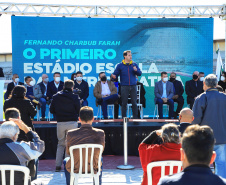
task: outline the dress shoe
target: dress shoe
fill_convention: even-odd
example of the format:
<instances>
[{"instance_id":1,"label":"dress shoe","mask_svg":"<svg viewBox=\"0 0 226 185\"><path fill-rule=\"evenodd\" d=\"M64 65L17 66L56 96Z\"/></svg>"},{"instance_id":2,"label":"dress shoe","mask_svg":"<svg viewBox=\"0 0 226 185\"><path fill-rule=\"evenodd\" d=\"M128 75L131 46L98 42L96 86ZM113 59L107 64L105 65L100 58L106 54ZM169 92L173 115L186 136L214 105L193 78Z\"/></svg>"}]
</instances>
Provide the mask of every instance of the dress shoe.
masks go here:
<instances>
[{"instance_id":1,"label":"dress shoe","mask_svg":"<svg viewBox=\"0 0 226 185\"><path fill-rule=\"evenodd\" d=\"M56 168L55 172L60 172L61 170L61 166L56 166Z\"/></svg>"}]
</instances>

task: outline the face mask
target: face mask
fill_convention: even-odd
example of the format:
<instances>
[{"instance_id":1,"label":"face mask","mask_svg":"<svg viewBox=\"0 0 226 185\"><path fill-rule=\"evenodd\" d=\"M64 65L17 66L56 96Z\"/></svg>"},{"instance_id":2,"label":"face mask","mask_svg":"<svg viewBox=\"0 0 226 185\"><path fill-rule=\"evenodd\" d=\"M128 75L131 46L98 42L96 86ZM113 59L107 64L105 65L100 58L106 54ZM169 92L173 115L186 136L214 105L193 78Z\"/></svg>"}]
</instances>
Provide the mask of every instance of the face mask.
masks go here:
<instances>
[{"instance_id":1,"label":"face mask","mask_svg":"<svg viewBox=\"0 0 226 185\"><path fill-rule=\"evenodd\" d=\"M15 82L18 83L20 79L19 78L15 78Z\"/></svg>"},{"instance_id":2,"label":"face mask","mask_svg":"<svg viewBox=\"0 0 226 185\"><path fill-rule=\"evenodd\" d=\"M225 77L223 76L221 76L221 81L224 81L225 79Z\"/></svg>"},{"instance_id":3,"label":"face mask","mask_svg":"<svg viewBox=\"0 0 226 185\"><path fill-rule=\"evenodd\" d=\"M198 77L197 75L193 75L193 79L195 80L199 78Z\"/></svg>"},{"instance_id":4,"label":"face mask","mask_svg":"<svg viewBox=\"0 0 226 185\"><path fill-rule=\"evenodd\" d=\"M101 77L101 81L106 81L107 80L106 76L102 76L104 77Z\"/></svg>"},{"instance_id":5,"label":"face mask","mask_svg":"<svg viewBox=\"0 0 226 185\"><path fill-rule=\"evenodd\" d=\"M76 80L78 81L82 81L83 77L77 77Z\"/></svg>"},{"instance_id":6,"label":"face mask","mask_svg":"<svg viewBox=\"0 0 226 185\"><path fill-rule=\"evenodd\" d=\"M170 81L172 82L176 79L175 78L170 77Z\"/></svg>"},{"instance_id":7,"label":"face mask","mask_svg":"<svg viewBox=\"0 0 226 185\"><path fill-rule=\"evenodd\" d=\"M74 77L74 82L76 79L76 77Z\"/></svg>"},{"instance_id":8,"label":"face mask","mask_svg":"<svg viewBox=\"0 0 226 185\"><path fill-rule=\"evenodd\" d=\"M200 81L204 81L204 77L200 77Z\"/></svg>"},{"instance_id":9,"label":"face mask","mask_svg":"<svg viewBox=\"0 0 226 185\"><path fill-rule=\"evenodd\" d=\"M34 86L35 84L35 82L34 81L30 81L30 86Z\"/></svg>"},{"instance_id":10,"label":"face mask","mask_svg":"<svg viewBox=\"0 0 226 185\"><path fill-rule=\"evenodd\" d=\"M166 77L162 79L164 80L162 81L167 82L168 81L168 77Z\"/></svg>"},{"instance_id":11,"label":"face mask","mask_svg":"<svg viewBox=\"0 0 226 185\"><path fill-rule=\"evenodd\" d=\"M60 82L60 77L55 77L55 81L58 82Z\"/></svg>"},{"instance_id":12,"label":"face mask","mask_svg":"<svg viewBox=\"0 0 226 185\"><path fill-rule=\"evenodd\" d=\"M46 82L49 82L49 78L45 78L44 81L44 82L48 83Z\"/></svg>"}]
</instances>

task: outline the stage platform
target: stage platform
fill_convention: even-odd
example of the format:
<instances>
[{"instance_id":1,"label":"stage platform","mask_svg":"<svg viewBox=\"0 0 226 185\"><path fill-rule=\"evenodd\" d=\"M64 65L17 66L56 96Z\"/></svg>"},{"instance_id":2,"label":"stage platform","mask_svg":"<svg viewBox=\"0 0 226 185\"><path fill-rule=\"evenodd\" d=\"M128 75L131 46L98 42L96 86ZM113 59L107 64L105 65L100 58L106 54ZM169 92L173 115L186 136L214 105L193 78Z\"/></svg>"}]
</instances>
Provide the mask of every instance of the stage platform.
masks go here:
<instances>
[{"instance_id":1,"label":"stage platform","mask_svg":"<svg viewBox=\"0 0 226 185\"><path fill-rule=\"evenodd\" d=\"M172 122L178 124L179 124L178 120L152 119L129 119L128 126L128 155L134 156L138 156L138 147L140 143L148 134L154 130L160 129L164 124ZM103 155L123 155L123 119L116 119L114 120L95 120L93 123L93 127L101 129L105 131L105 147ZM56 125L57 123L53 121L51 122L40 122L34 121L33 123L36 131L39 135L41 139L45 141L46 148L45 151L41 157L43 159L55 159L56 155L57 144ZM79 127L81 125L79 122Z\"/></svg>"}]
</instances>

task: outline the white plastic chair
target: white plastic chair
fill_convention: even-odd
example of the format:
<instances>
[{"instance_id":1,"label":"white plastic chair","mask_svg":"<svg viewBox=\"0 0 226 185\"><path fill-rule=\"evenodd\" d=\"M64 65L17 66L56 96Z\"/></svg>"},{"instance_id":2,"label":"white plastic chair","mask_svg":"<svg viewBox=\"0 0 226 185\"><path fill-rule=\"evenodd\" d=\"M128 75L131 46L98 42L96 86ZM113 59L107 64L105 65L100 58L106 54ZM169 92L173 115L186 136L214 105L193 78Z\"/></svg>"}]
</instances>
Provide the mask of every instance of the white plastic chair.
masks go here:
<instances>
[{"instance_id":1,"label":"white plastic chair","mask_svg":"<svg viewBox=\"0 0 226 185\"><path fill-rule=\"evenodd\" d=\"M140 112L141 119L143 119L143 106L140 102L140 95L141 89L141 85L137 85L137 106ZM130 103L131 104L127 104L127 115L129 118L131 114L132 116L131 108L132 110L132 104Z\"/></svg>"},{"instance_id":2,"label":"white plastic chair","mask_svg":"<svg viewBox=\"0 0 226 185\"><path fill-rule=\"evenodd\" d=\"M108 118L110 118L110 113L109 115L111 109L112 117L114 120L114 104L108 104L107 106ZM98 119L99 118L100 120L102 116L102 112L101 105L98 105L97 118Z\"/></svg>"},{"instance_id":3,"label":"white plastic chair","mask_svg":"<svg viewBox=\"0 0 226 185\"><path fill-rule=\"evenodd\" d=\"M99 144L81 144L79 145L71 146L69 149L70 153L71 165L70 184L71 185L77 185L79 177L93 177L95 182L95 185L99 185L99 178L101 170L101 158L103 150L103 146ZM80 162L79 169L79 173L74 173L74 161L73 150L74 150L77 149L79 150ZM96 174L94 173L93 164L94 153L94 149L99 149L98 166L98 171ZM83 148L85 151L85 173L82 173L83 163L83 157L82 152ZM91 149L90 168L90 173L88 170L88 150Z\"/></svg>"},{"instance_id":4,"label":"white plastic chair","mask_svg":"<svg viewBox=\"0 0 226 185\"><path fill-rule=\"evenodd\" d=\"M10 185L14 185L14 179L15 171L23 172L24 174L24 185L28 185L28 183L30 171L27 167L23 166L15 165L0 165L1 177L1 179L2 185L6 185L6 171L10 171Z\"/></svg>"},{"instance_id":5,"label":"white plastic chair","mask_svg":"<svg viewBox=\"0 0 226 185\"><path fill-rule=\"evenodd\" d=\"M165 167L168 166L170 167L168 176L173 174L173 169L174 167L178 167L177 173L181 172L182 164L182 162L180 161L159 161L157 162L152 162L147 165L147 171L148 181L148 185L152 185L152 168L155 167L161 167L161 177L166 176L165 171Z\"/></svg>"}]
</instances>

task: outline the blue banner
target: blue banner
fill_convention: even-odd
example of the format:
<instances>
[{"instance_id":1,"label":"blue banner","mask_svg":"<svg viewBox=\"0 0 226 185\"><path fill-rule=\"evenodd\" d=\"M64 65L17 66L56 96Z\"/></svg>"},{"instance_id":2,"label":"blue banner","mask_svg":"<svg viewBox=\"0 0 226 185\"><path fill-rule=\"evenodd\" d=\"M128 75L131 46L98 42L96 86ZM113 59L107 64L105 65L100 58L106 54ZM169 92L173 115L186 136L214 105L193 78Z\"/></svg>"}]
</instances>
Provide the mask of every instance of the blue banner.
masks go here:
<instances>
[{"instance_id":1,"label":"blue banner","mask_svg":"<svg viewBox=\"0 0 226 185\"><path fill-rule=\"evenodd\" d=\"M138 80L144 84L146 91L146 109L144 109L144 115L153 115L154 107L154 85L160 78L160 73L163 71L171 72L173 71L177 73L177 79L182 81L184 85L186 80L190 80L193 71L201 71L208 74L213 72L213 18L192 18L170 19L162 18L156 19L134 18L72 18L32 17L22 17L12 16L12 43L13 65L13 73L17 73L21 79L29 75L33 77L36 82L41 82L41 74L45 73L49 75L50 80L53 80L53 72L60 72L62 82L71 77L71 74L77 71L82 71L85 79L89 83L90 89L89 88L90 95L88 99L89 105L95 108L95 99L93 95L93 89L98 79L99 72L105 72L108 77L113 73L116 65L121 62L123 58L122 53L126 50L132 50L133 59L139 66L144 74Z\"/></svg>"}]
</instances>

